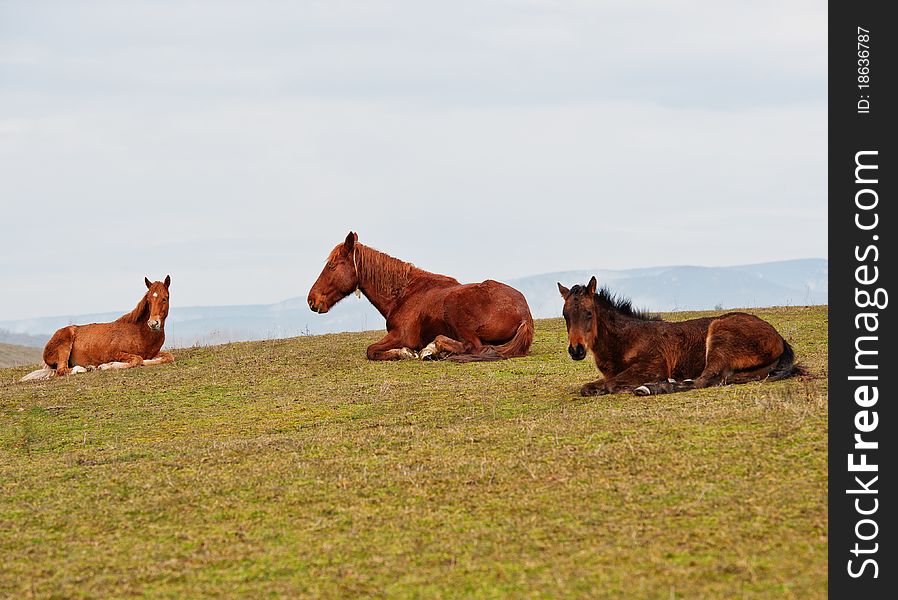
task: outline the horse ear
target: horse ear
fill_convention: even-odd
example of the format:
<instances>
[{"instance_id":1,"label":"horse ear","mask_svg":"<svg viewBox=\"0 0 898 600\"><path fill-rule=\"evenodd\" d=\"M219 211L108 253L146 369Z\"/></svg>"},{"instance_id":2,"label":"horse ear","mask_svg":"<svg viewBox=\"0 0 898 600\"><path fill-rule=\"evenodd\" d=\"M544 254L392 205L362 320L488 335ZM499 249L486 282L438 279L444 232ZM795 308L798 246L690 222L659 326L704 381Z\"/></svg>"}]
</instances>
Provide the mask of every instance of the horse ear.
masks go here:
<instances>
[{"instance_id":1,"label":"horse ear","mask_svg":"<svg viewBox=\"0 0 898 600\"><path fill-rule=\"evenodd\" d=\"M570 294L570 290L564 286L559 282L557 283L559 291L562 297L566 300L569 294Z\"/></svg>"},{"instance_id":2,"label":"horse ear","mask_svg":"<svg viewBox=\"0 0 898 600\"><path fill-rule=\"evenodd\" d=\"M167 275L164 281L164 285L167 289L170 287L171 279L170 275Z\"/></svg>"},{"instance_id":3,"label":"horse ear","mask_svg":"<svg viewBox=\"0 0 898 600\"><path fill-rule=\"evenodd\" d=\"M354 245L358 237L356 233L350 231L345 239L344 246L346 250L351 252L354 248Z\"/></svg>"},{"instance_id":4,"label":"horse ear","mask_svg":"<svg viewBox=\"0 0 898 600\"><path fill-rule=\"evenodd\" d=\"M149 289L151 287L151 283L149 279L146 277L145 276L145 281L146 287Z\"/></svg>"},{"instance_id":5,"label":"horse ear","mask_svg":"<svg viewBox=\"0 0 898 600\"><path fill-rule=\"evenodd\" d=\"M590 295L595 294L597 285L597 281L595 276L592 276L587 286L587 291Z\"/></svg>"}]
</instances>

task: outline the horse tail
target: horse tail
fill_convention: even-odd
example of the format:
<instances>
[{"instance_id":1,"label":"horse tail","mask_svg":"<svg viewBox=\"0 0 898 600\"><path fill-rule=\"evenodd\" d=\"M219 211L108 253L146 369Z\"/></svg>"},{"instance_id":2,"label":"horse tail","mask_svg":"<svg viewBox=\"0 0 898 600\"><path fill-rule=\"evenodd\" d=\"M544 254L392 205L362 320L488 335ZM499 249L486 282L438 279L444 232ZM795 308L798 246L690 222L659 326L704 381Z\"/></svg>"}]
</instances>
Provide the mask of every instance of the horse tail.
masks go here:
<instances>
[{"instance_id":1,"label":"horse tail","mask_svg":"<svg viewBox=\"0 0 898 600\"><path fill-rule=\"evenodd\" d=\"M528 316L519 325L513 338L502 345L484 345L478 354L460 354L448 356L447 360L461 363L494 361L527 355L533 339L534 329L532 319Z\"/></svg>"},{"instance_id":2,"label":"horse tail","mask_svg":"<svg viewBox=\"0 0 898 600\"><path fill-rule=\"evenodd\" d=\"M504 344L493 347L498 354L505 358L511 358L521 356L525 356L528 352L533 340L534 330L532 318L528 316L521 323L512 339Z\"/></svg>"},{"instance_id":3,"label":"horse tail","mask_svg":"<svg viewBox=\"0 0 898 600\"><path fill-rule=\"evenodd\" d=\"M50 367L45 364L42 368L34 371L22 377L19 382L23 382L45 380L52 378L55 373Z\"/></svg>"},{"instance_id":4,"label":"horse tail","mask_svg":"<svg viewBox=\"0 0 898 600\"><path fill-rule=\"evenodd\" d=\"M737 372L727 379L727 383L734 384L742 384L757 381L777 381L799 375L806 375L810 372L802 365L795 361L795 355L791 346L783 338L783 352L773 363L745 371Z\"/></svg>"},{"instance_id":5,"label":"horse tail","mask_svg":"<svg viewBox=\"0 0 898 600\"><path fill-rule=\"evenodd\" d=\"M777 361L773 366L767 378L770 381L776 381L799 375L804 375L808 374L808 369L796 361L793 349L787 341L783 339L784 350Z\"/></svg>"}]
</instances>

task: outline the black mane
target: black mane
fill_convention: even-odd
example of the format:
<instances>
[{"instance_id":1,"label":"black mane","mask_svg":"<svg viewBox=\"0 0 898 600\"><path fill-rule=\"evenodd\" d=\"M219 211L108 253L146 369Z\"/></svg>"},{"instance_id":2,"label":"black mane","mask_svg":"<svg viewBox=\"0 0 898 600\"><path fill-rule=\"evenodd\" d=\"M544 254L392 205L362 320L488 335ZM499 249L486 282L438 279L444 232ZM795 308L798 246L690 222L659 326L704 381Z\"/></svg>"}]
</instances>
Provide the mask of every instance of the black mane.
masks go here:
<instances>
[{"instance_id":1,"label":"black mane","mask_svg":"<svg viewBox=\"0 0 898 600\"><path fill-rule=\"evenodd\" d=\"M594 296L596 303L600 306L629 317L641 320L652 321L658 321L662 319L658 316L652 314L646 310L634 308L630 299L622 296L617 296L606 287L604 285ZM586 294L587 290L586 286L574 285L570 290L572 294Z\"/></svg>"}]
</instances>

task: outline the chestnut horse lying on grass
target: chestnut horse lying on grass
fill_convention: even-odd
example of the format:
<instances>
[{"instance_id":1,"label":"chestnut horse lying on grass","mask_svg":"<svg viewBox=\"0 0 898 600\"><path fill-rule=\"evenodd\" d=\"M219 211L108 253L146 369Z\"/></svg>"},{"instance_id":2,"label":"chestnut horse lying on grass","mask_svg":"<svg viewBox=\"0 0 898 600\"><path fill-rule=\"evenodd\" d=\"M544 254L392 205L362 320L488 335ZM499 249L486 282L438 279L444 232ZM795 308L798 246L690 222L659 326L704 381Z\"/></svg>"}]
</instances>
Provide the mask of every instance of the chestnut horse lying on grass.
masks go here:
<instances>
[{"instance_id":1,"label":"chestnut horse lying on grass","mask_svg":"<svg viewBox=\"0 0 898 600\"><path fill-rule=\"evenodd\" d=\"M147 291L134 309L113 322L84 325L72 325L59 329L45 346L43 357L46 367L23 377L20 381L46 379L54 375L59 376L84 372L90 369L130 368L145 365L155 365L173 362L174 358L169 352L159 352L165 340L164 326L169 310L169 295L170 277L166 275L165 282L151 282L145 277Z\"/></svg>"},{"instance_id":2,"label":"chestnut horse lying on grass","mask_svg":"<svg viewBox=\"0 0 898 600\"><path fill-rule=\"evenodd\" d=\"M459 362L503 359L527 355L533 338L533 322L527 302L520 292L504 284L491 280L476 284L463 285L453 278L428 272L359 243L357 234L350 232L344 241L332 250L324 268L308 295L308 304L313 311L324 314L336 303L354 291L363 293L386 319L387 336L367 348L367 357L372 360L393 360L405 358L431 359L448 357Z\"/></svg>"},{"instance_id":3,"label":"chestnut horse lying on grass","mask_svg":"<svg viewBox=\"0 0 898 600\"><path fill-rule=\"evenodd\" d=\"M634 310L628 300L616 299L605 287L596 293L596 277L585 286L575 285L571 290L557 284L565 301L563 313L569 336L568 352L574 360L583 360L591 349L598 368L605 378L583 385L580 395L587 396L631 391L638 395L660 394L714 386L764 380L774 381L805 373L805 369L796 363L792 348L770 324L755 316L740 312L670 323Z\"/></svg>"}]
</instances>

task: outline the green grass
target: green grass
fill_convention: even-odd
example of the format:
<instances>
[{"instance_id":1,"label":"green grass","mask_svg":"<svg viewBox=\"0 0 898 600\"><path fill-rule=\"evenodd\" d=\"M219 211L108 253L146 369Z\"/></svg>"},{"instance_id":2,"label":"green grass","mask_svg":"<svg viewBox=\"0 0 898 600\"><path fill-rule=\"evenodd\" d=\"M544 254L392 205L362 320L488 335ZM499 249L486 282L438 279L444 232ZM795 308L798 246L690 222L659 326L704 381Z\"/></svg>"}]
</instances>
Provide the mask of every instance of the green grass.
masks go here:
<instances>
[{"instance_id":1,"label":"green grass","mask_svg":"<svg viewBox=\"0 0 898 600\"><path fill-rule=\"evenodd\" d=\"M42 358L42 350L38 348L29 347L12 344L0 343L0 368L28 365L41 362Z\"/></svg>"},{"instance_id":2,"label":"green grass","mask_svg":"<svg viewBox=\"0 0 898 600\"><path fill-rule=\"evenodd\" d=\"M181 350L174 365L87 374L37 384L14 384L27 368L0 371L0 596L79 597L313 596L454 597L823 598L826 592L827 504L826 307L759 309L790 341L814 377L643 398L626 395L580 398L579 385L597 377L594 364L569 360L562 320L538 321L532 357L494 363L368 363L363 350L379 333L342 334Z\"/></svg>"}]
</instances>

